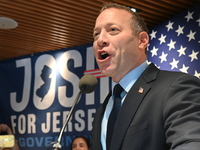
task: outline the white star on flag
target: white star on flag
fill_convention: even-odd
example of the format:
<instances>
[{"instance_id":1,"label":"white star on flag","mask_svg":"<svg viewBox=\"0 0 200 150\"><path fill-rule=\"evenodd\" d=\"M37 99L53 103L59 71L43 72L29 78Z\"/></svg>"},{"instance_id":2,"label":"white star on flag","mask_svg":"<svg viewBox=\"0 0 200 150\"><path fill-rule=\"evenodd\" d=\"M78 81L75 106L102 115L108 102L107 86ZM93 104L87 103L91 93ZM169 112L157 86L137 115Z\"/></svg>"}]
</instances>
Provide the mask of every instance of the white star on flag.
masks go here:
<instances>
[{"instance_id":1,"label":"white star on flag","mask_svg":"<svg viewBox=\"0 0 200 150\"><path fill-rule=\"evenodd\" d=\"M175 49L175 45L176 41L174 41L171 39L169 44L166 44L169 46L169 50L174 49Z\"/></svg>"},{"instance_id":2,"label":"white star on flag","mask_svg":"<svg viewBox=\"0 0 200 150\"><path fill-rule=\"evenodd\" d=\"M181 69L179 69L181 72L188 73L189 66L188 68L188 66L186 67L184 63Z\"/></svg>"},{"instance_id":3,"label":"white star on flag","mask_svg":"<svg viewBox=\"0 0 200 150\"><path fill-rule=\"evenodd\" d=\"M152 50L149 51L152 53L152 58L155 54L156 57L157 55L158 48L155 48L155 45Z\"/></svg>"},{"instance_id":4,"label":"white star on flag","mask_svg":"<svg viewBox=\"0 0 200 150\"><path fill-rule=\"evenodd\" d=\"M167 26L166 24L167 30L168 31L171 29L173 29L172 24L173 26L174 22L170 22L170 20Z\"/></svg>"},{"instance_id":5,"label":"white star on flag","mask_svg":"<svg viewBox=\"0 0 200 150\"><path fill-rule=\"evenodd\" d=\"M161 59L161 64L163 61L167 61L166 56L167 58L168 54L165 54L163 51L161 56L158 57Z\"/></svg>"},{"instance_id":6,"label":"white star on flag","mask_svg":"<svg viewBox=\"0 0 200 150\"><path fill-rule=\"evenodd\" d=\"M172 65L171 69L173 70L174 68L178 68L178 64L179 60L177 60L174 58L173 57L173 62L170 63L171 67Z\"/></svg>"},{"instance_id":7,"label":"white star on flag","mask_svg":"<svg viewBox=\"0 0 200 150\"><path fill-rule=\"evenodd\" d=\"M193 75L197 77L200 78L200 73L198 73L195 69L195 74Z\"/></svg>"},{"instance_id":8,"label":"white star on flag","mask_svg":"<svg viewBox=\"0 0 200 150\"><path fill-rule=\"evenodd\" d=\"M165 43L166 43L165 39L167 36L165 34L165 37L162 33L161 36L158 40L160 41L160 44Z\"/></svg>"},{"instance_id":9,"label":"white star on flag","mask_svg":"<svg viewBox=\"0 0 200 150\"><path fill-rule=\"evenodd\" d=\"M179 50L176 51L179 53L179 57L183 55L185 55L186 46L185 48L181 45Z\"/></svg>"},{"instance_id":10,"label":"white star on flag","mask_svg":"<svg viewBox=\"0 0 200 150\"><path fill-rule=\"evenodd\" d=\"M193 40L191 39L195 40L194 34L195 36L196 32L192 32L192 30L190 30L190 33L186 36L189 38L188 41Z\"/></svg>"},{"instance_id":11,"label":"white star on flag","mask_svg":"<svg viewBox=\"0 0 200 150\"><path fill-rule=\"evenodd\" d=\"M187 16L184 17L187 19L187 23L190 19L194 19L193 18L192 16L194 12L191 12L190 14L189 10Z\"/></svg>"},{"instance_id":12,"label":"white star on flag","mask_svg":"<svg viewBox=\"0 0 200 150\"><path fill-rule=\"evenodd\" d=\"M177 36L180 36L178 35L183 34L184 25L182 28L179 24L177 31L176 29L177 34L178 32Z\"/></svg>"},{"instance_id":13,"label":"white star on flag","mask_svg":"<svg viewBox=\"0 0 200 150\"><path fill-rule=\"evenodd\" d=\"M192 50L192 54L189 55L190 58L191 56L191 63L194 59L198 60L197 55L199 52L194 52L194 50Z\"/></svg>"},{"instance_id":14,"label":"white star on flag","mask_svg":"<svg viewBox=\"0 0 200 150\"><path fill-rule=\"evenodd\" d=\"M151 40L154 38L156 38L156 35L157 31L152 30L152 33L150 34Z\"/></svg>"},{"instance_id":15,"label":"white star on flag","mask_svg":"<svg viewBox=\"0 0 200 150\"><path fill-rule=\"evenodd\" d=\"M198 26L200 26L200 17L199 18L196 22L198 22L199 23Z\"/></svg>"}]
</instances>

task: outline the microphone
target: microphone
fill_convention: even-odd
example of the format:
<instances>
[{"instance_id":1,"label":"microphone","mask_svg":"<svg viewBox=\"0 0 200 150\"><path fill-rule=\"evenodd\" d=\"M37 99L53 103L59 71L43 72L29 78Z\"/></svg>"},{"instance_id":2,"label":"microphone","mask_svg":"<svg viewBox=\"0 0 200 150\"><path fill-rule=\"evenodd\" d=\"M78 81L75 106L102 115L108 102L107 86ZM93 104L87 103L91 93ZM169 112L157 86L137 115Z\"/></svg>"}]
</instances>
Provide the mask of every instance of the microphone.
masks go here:
<instances>
[{"instance_id":1,"label":"microphone","mask_svg":"<svg viewBox=\"0 0 200 150\"><path fill-rule=\"evenodd\" d=\"M78 100L79 100L82 93L89 93L93 92L96 88L98 84L97 78L92 75L86 75L82 77L79 82L79 88L80 90L72 106L65 122L62 128L59 136L57 142L55 142L51 143L55 145L53 145L53 150L61 150L62 147L60 143L61 143L61 139L66 126L68 123L70 119L75 107L78 102Z\"/></svg>"},{"instance_id":2,"label":"microphone","mask_svg":"<svg viewBox=\"0 0 200 150\"><path fill-rule=\"evenodd\" d=\"M93 92L96 88L98 84L98 82L96 78L97 77L95 77L92 75L86 75L82 77L79 82L79 88L82 94L83 93L89 93Z\"/></svg>"}]
</instances>

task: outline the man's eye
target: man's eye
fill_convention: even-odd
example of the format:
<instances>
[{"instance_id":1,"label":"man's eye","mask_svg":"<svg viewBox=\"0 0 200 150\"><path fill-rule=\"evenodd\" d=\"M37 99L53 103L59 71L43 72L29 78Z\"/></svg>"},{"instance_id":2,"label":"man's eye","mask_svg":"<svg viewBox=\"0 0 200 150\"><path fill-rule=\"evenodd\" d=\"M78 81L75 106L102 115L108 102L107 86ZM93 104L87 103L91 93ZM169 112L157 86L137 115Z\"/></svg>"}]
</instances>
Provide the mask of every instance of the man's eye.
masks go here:
<instances>
[{"instance_id":1,"label":"man's eye","mask_svg":"<svg viewBox=\"0 0 200 150\"><path fill-rule=\"evenodd\" d=\"M116 31L118 29L114 28L111 28L111 31Z\"/></svg>"},{"instance_id":2,"label":"man's eye","mask_svg":"<svg viewBox=\"0 0 200 150\"><path fill-rule=\"evenodd\" d=\"M109 29L109 31L110 35L114 35L118 34L120 30L117 28L113 27Z\"/></svg>"},{"instance_id":3,"label":"man's eye","mask_svg":"<svg viewBox=\"0 0 200 150\"><path fill-rule=\"evenodd\" d=\"M95 37L99 35L99 33L94 33L93 36Z\"/></svg>"}]
</instances>

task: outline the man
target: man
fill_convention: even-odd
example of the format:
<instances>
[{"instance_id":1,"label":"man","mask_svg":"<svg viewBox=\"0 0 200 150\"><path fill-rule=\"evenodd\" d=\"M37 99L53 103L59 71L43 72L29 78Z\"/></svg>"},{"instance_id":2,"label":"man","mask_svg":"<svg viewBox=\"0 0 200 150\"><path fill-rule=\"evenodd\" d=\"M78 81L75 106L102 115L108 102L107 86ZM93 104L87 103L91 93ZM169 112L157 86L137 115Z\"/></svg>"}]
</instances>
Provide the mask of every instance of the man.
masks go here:
<instances>
[{"instance_id":1,"label":"man","mask_svg":"<svg viewBox=\"0 0 200 150\"><path fill-rule=\"evenodd\" d=\"M104 6L96 20L94 31L94 41L93 45L95 57L102 74L112 78L115 84L120 84L123 89L120 95L122 99L120 109L115 122L113 126L108 128L108 124L110 124L110 115L114 108L112 92L109 93L104 102L97 111L94 121L92 135L92 141L91 149L94 150L170 150L200 150L200 80L194 76L182 73L165 71L161 71L152 64L148 66L146 62L146 50L149 40L145 24L138 14L134 13L126 7L117 4L109 3ZM113 132L110 139L110 132L113 128Z\"/></svg>"}]
</instances>

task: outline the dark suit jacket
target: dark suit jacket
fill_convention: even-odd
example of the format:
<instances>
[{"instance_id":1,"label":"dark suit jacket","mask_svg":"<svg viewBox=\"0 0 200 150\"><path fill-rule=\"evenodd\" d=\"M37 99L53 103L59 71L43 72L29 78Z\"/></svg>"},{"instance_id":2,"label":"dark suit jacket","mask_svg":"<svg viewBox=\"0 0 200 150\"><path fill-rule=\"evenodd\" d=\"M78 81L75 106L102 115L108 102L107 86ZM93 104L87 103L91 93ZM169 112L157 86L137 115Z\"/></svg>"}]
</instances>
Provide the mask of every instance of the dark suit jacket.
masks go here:
<instances>
[{"instance_id":1,"label":"dark suit jacket","mask_svg":"<svg viewBox=\"0 0 200 150\"><path fill-rule=\"evenodd\" d=\"M128 93L120 110L115 126L110 150L172 150L170 149L179 150L200 150L200 80L194 76L182 73L165 71L161 71L152 64L151 64L141 75ZM101 122L106 105L111 94L109 94L96 113L93 125L91 150L100 150L102 149L100 140ZM141 86L144 90L142 93L138 91Z\"/></svg>"}]
</instances>

